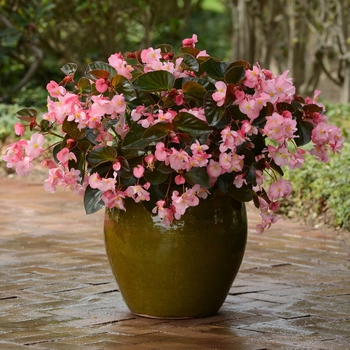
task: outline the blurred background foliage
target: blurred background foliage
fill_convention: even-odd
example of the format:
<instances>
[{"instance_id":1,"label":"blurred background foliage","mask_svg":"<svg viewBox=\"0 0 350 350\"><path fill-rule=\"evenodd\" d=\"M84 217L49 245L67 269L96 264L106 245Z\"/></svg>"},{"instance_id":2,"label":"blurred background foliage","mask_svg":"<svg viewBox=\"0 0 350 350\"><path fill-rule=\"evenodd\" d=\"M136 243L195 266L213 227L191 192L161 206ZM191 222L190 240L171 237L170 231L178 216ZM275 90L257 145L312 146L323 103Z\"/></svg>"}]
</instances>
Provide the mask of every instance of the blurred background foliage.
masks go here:
<instances>
[{"instance_id":1,"label":"blurred background foliage","mask_svg":"<svg viewBox=\"0 0 350 350\"><path fill-rule=\"evenodd\" d=\"M321 90L330 120L343 128L347 143L342 156L335 157L329 168L316 169L311 160L303 171L288 174L297 183L294 194L284 208L285 213L314 219L317 223L319 214L327 218L326 223L349 231L350 205L349 175L350 161L350 149L348 145L350 125L350 0L126 0L54 0L0 0L0 146L8 137L12 138L16 111L23 107L45 108L47 95L45 87L50 80L61 81L64 77L59 68L68 62L78 63L81 75L87 63L97 60L106 60L113 53L131 51L164 43L172 44L175 51L181 44L182 39L197 34L199 39L197 47L222 60L246 60L253 64L258 61L262 67L270 69L276 74L288 69L300 94L310 96L316 88Z\"/></svg>"}]
</instances>

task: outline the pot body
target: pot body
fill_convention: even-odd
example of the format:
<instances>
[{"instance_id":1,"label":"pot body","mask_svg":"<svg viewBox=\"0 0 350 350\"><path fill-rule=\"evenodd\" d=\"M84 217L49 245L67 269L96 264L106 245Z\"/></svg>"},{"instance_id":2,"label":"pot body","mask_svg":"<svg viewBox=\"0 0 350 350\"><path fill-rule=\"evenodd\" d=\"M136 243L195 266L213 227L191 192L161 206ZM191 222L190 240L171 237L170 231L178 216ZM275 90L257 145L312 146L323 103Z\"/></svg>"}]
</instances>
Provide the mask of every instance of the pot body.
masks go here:
<instances>
[{"instance_id":1,"label":"pot body","mask_svg":"<svg viewBox=\"0 0 350 350\"><path fill-rule=\"evenodd\" d=\"M157 217L152 216L141 204L131 201L126 205L127 211L113 210L106 210L104 227L106 251L112 270L124 300L130 311L140 316L166 318L189 318L210 316L217 313L225 300L243 259L247 237L247 220L245 206L230 197L222 197L201 201L199 206L189 208L183 216L169 227L164 226Z\"/></svg>"}]
</instances>

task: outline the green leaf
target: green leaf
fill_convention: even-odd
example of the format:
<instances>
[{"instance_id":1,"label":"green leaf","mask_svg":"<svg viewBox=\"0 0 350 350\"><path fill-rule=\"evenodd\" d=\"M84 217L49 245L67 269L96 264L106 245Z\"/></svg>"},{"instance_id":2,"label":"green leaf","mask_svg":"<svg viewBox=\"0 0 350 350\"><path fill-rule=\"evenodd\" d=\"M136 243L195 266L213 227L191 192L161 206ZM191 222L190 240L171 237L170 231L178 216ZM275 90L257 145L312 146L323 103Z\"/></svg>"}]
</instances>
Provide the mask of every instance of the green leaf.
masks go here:
<instances>
[{"instance_id":1,"label":"green leaf","mask_svg":"<svg viewBox=\"0 0 350 350\"><path fill-rule=\"evenodd\" d=\"M225 74L226 74L226 70L229 65L227 62L223 62L212 59L214 58L210 58L200 65L208 75L213 78L217 80L224 80Z\"/></svg>"},{"instance_id":2,"label":"green leaf","mask_svg":"<svg viewBox=\"0 0 350 350\"><path fill-rule=\"evenodd\" d=\"M157 46L156 49L160 48L162 53L167 53L172 52L172 46L168 44L161 44Z\"/></svg>"},{"instance_id":3,"label":"green leaf","mask_svg":"<svg viewBox=\"0 0 350 350\"><path fill-rule=\"evenodd\" d=\"M144 150L144 148L148 146L149 142L147 139L142 139L143 133L144 135L145 129L141 125L135 122L131 126L123 141L123 148L126 149Z\"/></svg>"},{"instance_id":4,"label":"green leaf","mask_svg":"<svg viewBox=\"0 0 350 350\"><path fill-rule=\"evenodd\" d=\"M118 74L115 68L108 64L104 62L100 61L96 61L89 64L86 69L85 74L86 77L93 80L96 80L100 78L108 78Z\"/></svg>"},{"instance_id":5,"label":"green leaf","mask_svg":"<svg viewBox=\"0 0 350 350\"><path fill-rule=\"evenodd\" d=\"M201 167L197 168L191 168L184 176L187 182L193 186L197 184L202 188L210 188L210 179L208 174L205 168Z\"/></svg>"},{"instance_id":6,"label":"green leaf","mask_svg":"<svg viewBox=\"0 0 350 350\"><path fill-rule=\"evenodd\" d=\"M253 192L250 185L244 185L240 188L237 188L235 185L231 184L227 189L229 194L237 200L241 202L248 202L252 200L253 198Z\"/></svg>"},{"instance_id":7,"label":"green leaf","mask_svg":"<svg viewBox=\"0 0 350 350\"><path fill-rule=\"evenodd\" d=\"M100 190L92 188L88 185L85 191L84 196L84 205L86 213L87 214L92 214L98 211L104 207L104 203L101 199L102 193Z\"/></svg>"},{"instance_id":8,"label":"green leaf","mask_svg":"<svg viewBox=\"0 0 350 350\"><path fill-rule=\"evenodd\" d=\"M85 129L79 130L78 125L75 121L68 121L66 117L62 125L62 130L75 140L83 138L85 135Z\"/></svg>"},{"instance_id":9,"label":"green leaf","mask_svg":"<svg viewBox=\"0 0 350 350\"><path fill-rule=\"evenodd\" d=\"M165 91L169 91L173 88L175 81L174 75L169 72L165 71L153 71L141 75L136 78L133 83L134 87L139 90L143 91L152 92Z\"/></svg>"},{"instance_id":10,"label":"green leaf","mask_svg":"<svg viewBox=\"0 0 350 350\"><path fill-rule=\"evenodd\" d=\"M157 185L162 183L167 180L168 176L168 175L156 170L152 170L154 171L147 171L144 173L144 177L146 181L150 183L152 185Z\"/></svg>"},{"instance_id":11,"label":"green leaf","mask_svg":"<svg viewBox=\"0 0 350 350\"><path fill-rule=\"evenodd\" d=\"M143 140L147 140L149 143L153 141L158 140L167 136L172 129L172 124L167 122L159 122L150 127L143 133L142 138Z\"/></svg>"},{"instance_id":12,"label":"green leaf","mask_svg":"<svg viewBox=\"0 0 350 350\"><path fill-rule=\"evenodd\" d=\"M31 122L36 119L38 113L36 109L30 108L25 108L18 111L17 110L16 117L19 118L19 119L27 122Z\"/></svg>"},{"instance_id":13,"label":"green leaf","mask_svg":"<svg viewBox=\"0 0 350 350\"><path fill-rule=\"evenodd\" d=\"M216 126L224 116L225 114L225 108L223 107L218 107L216 102L213 100L212 95L215 91L208 91L204 99L204 110L207 121L210 126Z\"/></svg>"},{"instance_id":14,"label":"green leaf","mask_svg":"<svg viewBox=\"0 0 350 350\"><path fill-rule=\"evenodd\" d=\"M190 54L186 53L185 53L178 56L176 57L179 58L183 58L183 59L181 63L181 67L187 70L191 70L197 72L198 72L199 68L199 64L195 57Z\"/></svg>"},{"instance_id":15,"label":"green leaf","mask_svg":"<svg viewBox=\"0 0 350 350\"><path fill-rule=\"evenodd\" d=\"M115 148L108 146L103 146L105 147L101 147L91 150L88 154L86 158L88 163L93 167L95 167L103 163L109 162L113 162L117 156L117 152Z\"/></svg>"},{"instance_id":16,"label":"green leaf","mask_svg":"<svg viewBox=\"0 0 350 350\"><path fill-rule=\"evenodd\" d=\"M134 88L130 82L124 76L118 75L112 76L111 83L113 87L116 92L123 95L126 101L131 101L137 98L136 93Z\"/></svg>"},{"instance_id":17,"label":"green leaf","mask_svg":"<svg viewBox=\"0 0 350 350\"><path fill-rule=\"evenodd\" d=\"M211 126L210 128L207 123L199 119L193 115L189 113L185 112L181 112L177 114L173 120L173 123L176 128L181 131L196 137L210 133L212 130Z\"/></svg>"},{"instance_id":18,"label":"green leaf","mask_svg":"<svg viewBox=\"0 0 350 350\"><path fill-rule=\"evenodd\" d=\"M298 147L308 144L311 140L311 136L313 128L314 128L312 124L306 121L298 120L297 118L297 131L294 133L300 137L294 139L295 142Z\"/></svg>"},{"instance_id":19,"label":"green leaf","mask_svg":"<svg viewBox=\"0 0 350 350\"><path fill-rule=\"evenodd\" d=\"M190 97L200 101L204 101L203 100L207 91L206 90L203 86L198 83L194 81L187 81L183 84L182 89L183 93L185 94L187 98Z\"/></svg>"},{"instance_id":20,"label":"green leaf","mask_svg":"<svg viewBox=\"0 0 350 350\"><path fill-rule=\"evenodd\" d=\"M245 78L245 68L242 66L234 66L228 70L224 77L224 79L227 84L231 84L238 85L242 83Z\"/></svg>"},{"instance_id":21,"label":"green leaf","mask_svg":"<svg viewBox=\"0 0 350 350\"><path fill-rule=\"evenodd\" d=\"M61 67L61 71L67 76L74 76L74 75L77 70L78 66L74 63L68 63Z\"/></svg>"},{"instance_id":22,"label":"green leaf","mask_svg":"<svg viewBox=\"0 0 350 350\"><path fill-rule=\"evenodd\" d=\"M91 94L92 90L91 84L89 79L85 77L83 77L79 79L78 84L79 91L83 94Z\"/></svg>"}]
</instances>

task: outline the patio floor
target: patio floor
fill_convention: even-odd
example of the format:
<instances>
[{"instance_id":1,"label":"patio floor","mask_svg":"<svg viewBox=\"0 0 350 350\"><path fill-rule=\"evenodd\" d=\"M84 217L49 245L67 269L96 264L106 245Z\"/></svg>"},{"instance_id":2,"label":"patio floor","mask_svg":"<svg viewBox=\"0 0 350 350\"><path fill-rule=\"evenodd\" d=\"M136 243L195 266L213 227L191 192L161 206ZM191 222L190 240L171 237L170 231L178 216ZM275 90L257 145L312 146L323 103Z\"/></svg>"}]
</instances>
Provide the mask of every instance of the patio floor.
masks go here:
<instances>
[{"instance_id":1,"label":"patio floor","mask_svg":"<svg viewBox=\"0 0 350 350\"><path fill-rule=\"evenodd\" d=\"M281 220L262 235L255 233L254 227L259 220L259 213L252 206L248 206L250 228L247 249L243 264L226 301L218 314L208 318L176 321L139 318L130 313L124 304L110 270L104 250L102 226L102 212L89 216L85 215L80 198L68 192L60 192L54 195L45 192L40 183L6 178L2 178L0 185L0 350L79 349L103 350L114 349L226 349L249 350L308 349L341 350L350 349L350 247L335 239L333 233L314 229L291 221Z\"/></svg>"}]
</instances>

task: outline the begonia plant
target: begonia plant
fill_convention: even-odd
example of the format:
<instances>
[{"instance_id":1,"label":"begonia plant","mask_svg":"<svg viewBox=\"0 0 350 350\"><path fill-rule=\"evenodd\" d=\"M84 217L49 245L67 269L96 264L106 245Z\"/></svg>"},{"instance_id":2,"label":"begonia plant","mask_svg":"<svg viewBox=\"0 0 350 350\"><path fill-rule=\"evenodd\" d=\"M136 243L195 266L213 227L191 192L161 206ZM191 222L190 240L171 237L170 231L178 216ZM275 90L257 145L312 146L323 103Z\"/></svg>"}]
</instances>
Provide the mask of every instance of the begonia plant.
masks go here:
<instances>
[{"instance_id":1,"label":"begonia plant","mask_svg":"<svg viewBox=\"0 0 350 350\"><path fill-rule=\"evenodd\" d=\"M261 232L276 221L280 199L291 193L292 185L283 178L283 165L295 170L303 165L305 153L309 153L322 162L327 161L329 152L340 152L344 140L338 127L328 124L324 106L318 100L319 90L311 97L303 98L297 94L287 71L277 76L270 71L244 61L224 62L196 48L197 36L184 40L177 56L169 44L124 54L117 53L109 56L108 63L99 61L88 64L83 76L77 79L77 66L70 62L61 68L66 77L59 83L52 81L47 85L49 96L47 102L48 110L39 119L37 110L31 108L21 109L16 116L22 121L15 124L15 132L22 137L27 126L33 135L10 145L2 159L20 175L29 174L34 158L43 157L41 164L48 169L48 177L45 181L45 189L54 193L58 185L84 196L86 213L93 213L102 208L128 210L125 199L129 197L142 205L153 215L158 215L166 226L180 218L190 206L196 206L220 192L232 196L238 203L252 201L261 211L262 222L256 228ZM47 135L56 135L56 142L45 146ZM301 147L310 143L308 151Z\"/></svg>"}]
</instances>

